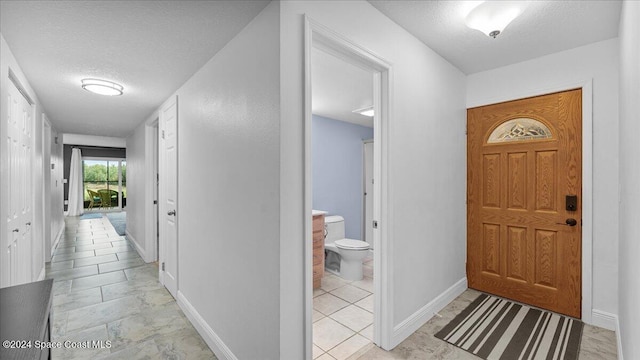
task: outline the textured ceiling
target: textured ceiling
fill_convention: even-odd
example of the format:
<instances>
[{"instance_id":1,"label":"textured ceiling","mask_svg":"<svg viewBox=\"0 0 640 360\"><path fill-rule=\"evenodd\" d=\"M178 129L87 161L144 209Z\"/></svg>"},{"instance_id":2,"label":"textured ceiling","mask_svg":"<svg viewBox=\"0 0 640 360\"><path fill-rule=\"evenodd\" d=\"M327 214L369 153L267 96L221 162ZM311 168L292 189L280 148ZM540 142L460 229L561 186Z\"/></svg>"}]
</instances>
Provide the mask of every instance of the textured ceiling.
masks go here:
<instances>
[{"instance_id":1,"label":"textured ceiling","mask_svg":"<svg viewBox=\"0 0 640 360\"><path fill-rule=\"evenodd\" d=\"M372 106L373 86L373 74L317 49L312 50L312 113L318 115L373 128L373 118L354 113L351 111Z\"/></svg>"},{"instance_id":2,"label":"textured ceiling","mask_svg":"<svg viewBox=\"0 0 640 360\"><path fill-rule=\"evenodd\" d=\"M267 1L0 1L0 30L54 125L60 132L123 137L129 134L132 130L211 58L267 5ZM115 81L123 85L125 95L112 97L95 95L80 88L80 79L92 77Z\"/></svg>"},{"instance_id":3,"label":"textured ceiling","mask_svg":"<svg viewBox=\"0 0 640 360\"><path fill-rule=\"evenodd\" d=\"M517 18L495 39L489 37L478 31L465 27L465 15L482 1L438 1L368 0L371 4L443 57L467 74L483 71L531 59L595 42L617 37L621 7L621 1L615 0L598 1L594 0L584 1L524 1L529 4L524 13Z\"/></svg>"},{"instance_id":4,"label":"textured ceiling","mask_svg":"<svg viewBox=\"0 0 640 360\"><path fill-rule=\"evenodd\" d=\"M92 1L84 0L62 1L13 1L1 0L0 5L0 30L55 126L60 132L122 137L128 134L230 40L266 6L269 1ZM600 1L530 1L527 10L494 40L464 25L464 17L478 1L388 1L368 0L371 4L467 74L495 68L617 36L621 2L616 0ZM356 108L371 105L364 94L371 91L371 85L364 85L362 73L329 57L324 65L320 59L314 69L314 113L342 120L370 120L350 112ZM95 77L115 81L125 86L125 96L105 97L92 94L80 89L80 78Z\"/></svg>"}]
</instances>

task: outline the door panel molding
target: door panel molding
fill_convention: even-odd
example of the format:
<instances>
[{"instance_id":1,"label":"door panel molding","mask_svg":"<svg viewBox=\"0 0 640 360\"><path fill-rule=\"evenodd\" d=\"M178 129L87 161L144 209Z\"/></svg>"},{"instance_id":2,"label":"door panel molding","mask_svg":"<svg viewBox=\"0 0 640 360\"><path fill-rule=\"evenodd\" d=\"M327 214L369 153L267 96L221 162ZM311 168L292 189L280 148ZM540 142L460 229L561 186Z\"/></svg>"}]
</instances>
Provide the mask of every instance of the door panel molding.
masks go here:
<instances>
[{"instance_id":1,"label":"door panel molding","mask_svg":"<svg viewBox=\"0 0 640 360\"><path fill-rule=\"evenodd\" d=\"M468 103L466 108L471 108L536 96L579 88L582 88L582 217L583 221L582 230L582 321L589 324L593 324L599 318L598 311L593 309L593 253L592 249L593 243L593 78L588 78L575 81L566 82L545 86L534 86L529 89L515 92L505 95L489 97Z\"/></svg>"},{"instance_id":2,"label":"door panel molding","mask_svg":"<svg viewBox=\"0 0 640 360\"><path fill-rule=\"evenodd\" d=\"M178 275L179 270L178 261L178 216L179 212L178 205L178 158L177 154L178 148L178 95L172 97L161 106L159 116L159 128L160 132L159 147L159 168L160 180L159 184L160 222L159 277L162 284L167 288L174 298L177 298L179 286Z\"/></svg>"},{"instance_id":3,"label":"door panel molding","mask_svg":"<svg viewBox=\"0 0 640 360\"><path fill-rule=\"evenodd\" d=\"M32 228L34 212L34 199L33 168L35 138L33 132L35 121L34 106L24 91L19 89L21 85L11 82L7 87L6 103L7 117L3 120L6 125L6 132L3 136L7 144L5 158L7 164L3 178L6 182L7 200L7 210L3 237L0 242L2 246L2 274L0 285L5 286L17 285L34 281L39 274L33 274L33 265L36 259L34 255L34 245Z\"/></svg>"}]
</instances>

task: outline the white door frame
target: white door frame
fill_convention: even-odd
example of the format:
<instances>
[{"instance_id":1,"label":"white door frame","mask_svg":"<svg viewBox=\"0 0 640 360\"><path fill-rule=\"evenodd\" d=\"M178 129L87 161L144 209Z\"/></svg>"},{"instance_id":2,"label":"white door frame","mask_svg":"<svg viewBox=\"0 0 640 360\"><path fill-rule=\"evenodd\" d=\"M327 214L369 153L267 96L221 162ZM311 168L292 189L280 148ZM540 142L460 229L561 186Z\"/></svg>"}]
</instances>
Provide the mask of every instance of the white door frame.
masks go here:
<instances>
[{"instance_id":1,"label":"white door frame","mask_svg":"<svg viewBox=\"0 0 640 360\"><path fill-rule=\"evenodd\" d=\"M608 328L612 326L606 316L599 313L594 314L592 307L593 287L593 180L593 125L592 121L593 93L592 79L575 82L549 87L541 87L490 99L486 99L467 104L467 108L471 108L531 97L580 88L582 89L582 221L582 289L581 320L588 324L592 324Z\"/></svg>"},{"instance_id":2,"label":"white door frame","mask_svg":"<svg viewBox=\"0 0 640 360\"><path fill-rule=\"evenodd\" d=\"M152 121L148 121L145 125L145 183L146 183L144 199L145 203L145 233L148 234L145 243L145 261L150 262L159 260L159 253L158 238L159 234L158 223L159 219L158 215L159 201L158 193L159 169L158 165L159 139L159 117L155 116Z\"/></svg>"},{"instance_id":3,"label":"white door frame","mask_svg":"<svg viewBox=\"0 0 640 360\"><path fill-rule=\"evenodd\" d=\"M157 111L145 122L144 135L145 142L144 159L144 176L145 188L143 196L143 202L145 237L141 240L144 245L143 257L146 263L150 262L159 261L159 245L158 210L160 205L158 193L159 169L158 163L159 155L159 112Z\"/></svg>"},{"instance_id":4,"label":"white door frame","mask_svg":"<svg viewBox=\"0 0 640 360\"><path fill-rule=\"evenodd\" d=\"M374 183L374 217L378 222L378 229L374 231L374 309L374 343L387 350L392 349L393 319L393 286L391 273L392 265L392 241L390 236L391 220L389 209L388 159L389 139L389 121L391 108L393 69L391 63L305 15L305 83L304 186L305 190L304 199L305 221L305 241L304 245L305 267L305 286L304 290L305 308L305 351L307 360L311 358L312 348L312 311L313 307L312 270L312 150L311 142L312 114L311 77L311 60L312 48L316 48L336 56L350 63L372 72L374 79L374 178L379 180Z\"/></svg>"},{"instance_id":5,"label":"white door frame","mask_svg":"<svg viewBox=\"0 0 640 360\"><path fill-rule=\"evenodd\" d=\"M366 139L362 141L363 146L362 149L363 167L362 178L363 182L362 187L363 192L362 205L362 235L364 240L370 243L372 242L371 237L366 235L367 226L372 225L367 222L367 215L370 211L367 211L367 203L365 195L367 187L367 158L366 151L367 144L374 144L374 139Z\"/></svg>"},{"instance_id":6,"label":"white door frame","mask_svg":"<svg viewBox=\"0 0 640 360\"><path fill-rule=\"evenodd\" d=\"M54 235L51 231L51 217L52 213L51 198L52 189L51 184L52 173L51 150L51 142L52 126L47 116L43 112L42 117L42 139L43 181L42 185L43 197L42 219L44 258L45 262L51 262L51 259L53 251L52 244Z\"/></svg>"}]
</instances>

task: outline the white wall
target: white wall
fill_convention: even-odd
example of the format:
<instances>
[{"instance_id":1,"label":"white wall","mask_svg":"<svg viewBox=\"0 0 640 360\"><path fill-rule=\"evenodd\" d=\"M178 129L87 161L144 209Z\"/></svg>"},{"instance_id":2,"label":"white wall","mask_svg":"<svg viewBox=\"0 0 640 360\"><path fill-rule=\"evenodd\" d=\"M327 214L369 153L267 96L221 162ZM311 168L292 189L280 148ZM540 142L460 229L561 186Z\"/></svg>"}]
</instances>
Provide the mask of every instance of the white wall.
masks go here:
<instances>
[{"instance_id":1,"label":"white wall","mask_svg":"<svg viewBox=\"0 0 640 360\"><path fill-rule=\"evenodd\" d=\"M146 207L148 199L146 199L146 190L151 185L147 183L146 173L145 175L147 161L152 161L152 155L146 153L146 125L143 121L134 131L130 136L126 138L127 182L127 205L126 209L127 217L127 227L126 232L129 240L133 242L136 249L144 260L148 262L153 260L153 256L149 257L147 253L149 246L152 239L147 239L146 225L147 219Z\"/></svg>"},{"instance_id":2,"label":"white wall","mask_svg":"<svg viewBox=\"0 0 640 360\"><path fill-rule=\"evenodd\" d=\"M157 123L158 112L154 111L148 118L135 128L133 132L126 138L127 160L127 205L126 209L127 215L127 236L133 243L142 258L147 262L157 261L157 241L154 222L156 209L152 202L156 200L154 183L156 182L155 155L157 144L153 137L158 135L154 132L152 124Z\"/></svg>"},{"instance_id":3,"label":"white wall","mask_svg":"<svg viewBox=\"0 0 640 360\"><path fill-rule=\"evenodd\" d=\"M42 166L43 170L43 229L48 229L43 233L44 251L45 262L51 262L51 251L53 243L52 241L51 226L51 194L52 174L54 169L51 168L52 161L51 154L52 145L54 140L52 136L52 128L50 122L43 113L42 119L43 125L43 137L42 139L43 149L47 149L43 153L43 162Z\"/></svg>"},{"instance_id":4,"label":"white wall","mask_svg":"<svg viewBox=\"0 0 640 360\"><path fill-rule=\"evenodd\" d=\"M20 67L2 35L0 33L0 97L3 111L0 112L0 138L4 139L7 129L7 112L5 111L7 95L7 87L12 86L8 77L8 70L11 69L26 91L34 102L35 106L32 138L33 142L32 181L33 209L32 228L32 280L36 280L44 274L45 247L43 239L44 230L44 218L41 210L44 206L43 195L43 156L42 136L43 132L42 117L44 110L39 101L36 94L30 86ZM0 146L0 218L6 219L8 193L7 180L7 173L8 159L6 159L6 141L1 141ZM0 252L0 286L7 286L9 273L5 249ZM0 235L3 240L6 238L7 230L5 221L0 221Z\"/></svg>"},{"instance_id":5,"label":"white wall","mask_svg":"<svg viewBox=\"0 0 640 360\"><path fill-rule=\"evenodd\" d=\"M550 89L567 88L593 80L593 285L593 311L614 315L618 313L617 299L618 253L618 75L618 39L612 39L496 69L469 75L467 87L467 106L472 107L544 93Z\"/></svg>"},{"instance_id":6,"label":"white wall","mask_svg":"<svg viewBox=\"0 0 640 360\"><path fill-rule=\"evenodd\" d=\"M177 216L179 236L178 300L211 346L220 350L223 345L239 359L279 359L279 261L279 74L278 1L269 5L233 39L176 92L178 99L178 201ZM216 337L222 341L215 345Z\"/></svg>"},{"instance_id":7,"label":"white wall","mask_svg":"<svg viewBox=\"0 0 640 360\"><path fill-rule=\"evenodd\" d=\"M640 123L639 119L640 109L640 1L625 1L622 8L619 34L620 40L620 195L619 289L619 338L622 342L622 351L619 355L620 359L640 359L640 307L640 282L638 260L640 256L640 229L638 225L638 214L640 214L640 141Z\"/></svg>"},{"instance_id":8,"label":"white wall","mask_svg":"<svg viewBox=\"0 0 640 360\"><path fill-rule=\"evenodd\" d=\"M389 128L389 174L391 223L380 225L389 227L393 261L392 322L396 326L416 317L422 308L465 277L466 230L462 219L466 218L465 201L466 187L465 134L465 75L365 1L290 1L281 3L281 120L280 167L281 291L281 358L302 358L304 349L303 257L304 219L303 198L304 144L303 112L304 96L304 14L390 62L393 68L391 110Z\"/></svg>"}]
</instances>

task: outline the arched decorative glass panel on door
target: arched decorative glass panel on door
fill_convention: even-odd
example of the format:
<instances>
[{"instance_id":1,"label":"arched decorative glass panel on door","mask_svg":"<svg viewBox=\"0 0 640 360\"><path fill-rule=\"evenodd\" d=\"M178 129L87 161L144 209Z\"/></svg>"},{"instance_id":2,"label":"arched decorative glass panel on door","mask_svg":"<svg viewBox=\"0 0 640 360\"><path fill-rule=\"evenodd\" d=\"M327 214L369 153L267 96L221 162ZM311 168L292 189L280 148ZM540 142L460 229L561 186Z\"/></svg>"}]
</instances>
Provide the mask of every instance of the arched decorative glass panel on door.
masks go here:
<instances>
[{"instance_id":1,"label":"arched decorative glass panel on door","mask_svg":"<svg viewBox=\"0 0 640 360\"><path fill-rule=\"evenodd\" d=\"M500 125L492 132L487 141L487 143L497 143L532 140L549 139L553 137L549 128L543 123L537 120L529 118L515 118L507 121Z\"/></svg>"}]
</instances>

